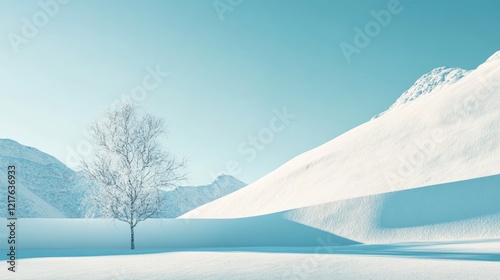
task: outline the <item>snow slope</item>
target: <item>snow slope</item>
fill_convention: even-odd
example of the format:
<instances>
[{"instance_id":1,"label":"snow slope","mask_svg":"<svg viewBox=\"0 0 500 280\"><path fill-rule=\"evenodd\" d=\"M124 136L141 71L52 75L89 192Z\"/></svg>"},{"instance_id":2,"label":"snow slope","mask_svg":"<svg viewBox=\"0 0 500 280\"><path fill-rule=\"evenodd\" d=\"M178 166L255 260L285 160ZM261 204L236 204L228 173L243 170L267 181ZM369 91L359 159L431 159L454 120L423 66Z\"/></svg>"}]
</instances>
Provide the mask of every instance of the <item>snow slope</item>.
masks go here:
<instances>
[{"instance_id":1,"label":"snow slope","mask_svg":"<svg viewBox=\"0 0 500 280\"><path fill-rule=\"evenodd\" d=\"M421 94L418 98L403 106L397 106L382 116L355 128L317 148L298 156L266 176L242 189L182 216L184 218L225 218L244 217L261 215L360 197L402 190L499 174L500 164L500 55L497 53L476 69L465 74L457 69L455 77L464 76L455 82L441 87L431 85L432 90L420 90L431 94Z\"/></svg>"}]
</instances>

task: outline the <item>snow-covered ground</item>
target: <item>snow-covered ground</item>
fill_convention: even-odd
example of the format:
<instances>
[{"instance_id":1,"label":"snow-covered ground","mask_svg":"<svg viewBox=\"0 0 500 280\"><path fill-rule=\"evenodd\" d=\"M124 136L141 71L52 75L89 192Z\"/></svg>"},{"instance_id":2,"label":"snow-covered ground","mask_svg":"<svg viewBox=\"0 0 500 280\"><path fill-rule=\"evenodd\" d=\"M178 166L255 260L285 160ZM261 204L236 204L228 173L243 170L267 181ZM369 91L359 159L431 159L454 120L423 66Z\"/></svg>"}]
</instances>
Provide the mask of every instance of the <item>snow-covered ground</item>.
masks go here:
<instances>
[{"instance_id":1,"label":"snow-covered ground","mask_svg":"<svg viewBox=\"0 0 500 280\"><path fill-rule=\"evenodd\" d=\"M279 213L271 215L249 218L224 220L212 219L189 220L173 219L151 219L138 224L135 230L136 249L199 248L241 247L262 246L313 246L318 244L318 238L331 245L344 245L357 244L357 242L336 236L330 233L307 226L286 219ZM126 223L100 219L18 219L18 250L47 250L51 249L64 250L76 250L94 249L113 250L128 249L130 245L130 239L129 230ZM0 230L1 238L7 236L7 228L3 225ZM7 246L1 239L0 249L5 250ZM0 224L7 225L6 219L0 219ZM0 260L4 259L6 255L0 255Z\"/></svg>"},{"instance_id":2,"label":"snow-covered ground","mask_svg":"<svg viewBox=\"0 0 500 280\"><path fill-rule=\"evenodd\" d=\"M102 256L103 252L90 252L80 251L80 255L90 255L86 257L58 257L21 259L15 277L4 269L0 268L1 279L45 279L49 280L86 279L170 279L174 280L191 279L253 279L257 280L274 279L296 280L301 279L341 279L345 280L374 279L386 280L395 279L419 280L424 279L450 279L454 280L465 279L486 279L491 280L500 279L500 240L450 243L425 243L378 245L334 246L298 247L265 247L171 251L139 251L133 255L116 253L110 256Z\"/></svg>"}]
</instances>

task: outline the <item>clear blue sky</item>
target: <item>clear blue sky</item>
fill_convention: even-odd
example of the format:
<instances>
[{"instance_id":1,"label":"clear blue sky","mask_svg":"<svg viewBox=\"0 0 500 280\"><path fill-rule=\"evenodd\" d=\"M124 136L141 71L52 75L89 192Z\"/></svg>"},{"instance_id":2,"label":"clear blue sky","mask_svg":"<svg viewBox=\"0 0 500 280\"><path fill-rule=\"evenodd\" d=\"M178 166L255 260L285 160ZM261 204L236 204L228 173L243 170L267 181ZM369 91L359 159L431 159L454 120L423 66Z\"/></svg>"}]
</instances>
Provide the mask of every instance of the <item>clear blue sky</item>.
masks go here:
<instances>
[{"instance_id":1,"label":"clear blue sky","mask_svg":"<svg viewBox=\"0 0 500 280\"><path fill-rule=\"evenodd\" d=\"M212 176L225 171L228 162L238 162L241 170L236 176L249 184L299 154L328 141L371 118L388 107L421 75L439 66L459 67L473 69L500 48L498 1L400 1L400 13L392 14L391 21L372 37L370 44L351 56L352 61L348 63L339 46L343 42L354 44L355 27L365 28L374 18L369 11L387 9L389 1L353 1L244 0L220 17L211 1L169 0L143 1L121 0L73 0L55 10L45 23L38 1L1 0L0 5L0 109L0 138L10 138L53 155L65 163L69 147L74 148L85 139L83 132L87 124L98 117L99 113L122 95L128 95L135 86L141 85L149 66L171 74L139 104L146 110L167 120L170 137L164 144L177 156L184 156L189 160L190 184L203 184L213 180ZM270 127L274 109L281 110L285 105L296 118L257 151L254 159L250 157L245 141ZM33 16L41 27L35 32L25 33L24 42L15 41L19 51L14 51L12 35L23 36L24 18L33 23ZM246 154L237 150L242 144Z\"/></svg>"}]
</instances>

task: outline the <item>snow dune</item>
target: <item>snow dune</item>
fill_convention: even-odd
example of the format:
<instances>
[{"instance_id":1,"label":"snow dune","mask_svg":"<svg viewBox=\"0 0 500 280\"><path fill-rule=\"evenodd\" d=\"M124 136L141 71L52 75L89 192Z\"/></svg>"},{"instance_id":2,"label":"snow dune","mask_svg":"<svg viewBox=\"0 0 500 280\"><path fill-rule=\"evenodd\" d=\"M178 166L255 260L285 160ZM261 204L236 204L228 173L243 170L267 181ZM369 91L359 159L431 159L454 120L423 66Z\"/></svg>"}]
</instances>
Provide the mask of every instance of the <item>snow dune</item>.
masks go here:
<instances>
[{"instance_id":1,"label":"snow dune","mask_svg":"<svg viewBox=\"0 0 500 280\"><path fill-rule=\"evenodd\" d=\"M364 243L372 244L410 242L422 242L454 240L495 239L500 237L500 175L487 177L387 193L356 198L291 210L283 212L283 218L337 235Z\"/></svg>"}]
</instances>

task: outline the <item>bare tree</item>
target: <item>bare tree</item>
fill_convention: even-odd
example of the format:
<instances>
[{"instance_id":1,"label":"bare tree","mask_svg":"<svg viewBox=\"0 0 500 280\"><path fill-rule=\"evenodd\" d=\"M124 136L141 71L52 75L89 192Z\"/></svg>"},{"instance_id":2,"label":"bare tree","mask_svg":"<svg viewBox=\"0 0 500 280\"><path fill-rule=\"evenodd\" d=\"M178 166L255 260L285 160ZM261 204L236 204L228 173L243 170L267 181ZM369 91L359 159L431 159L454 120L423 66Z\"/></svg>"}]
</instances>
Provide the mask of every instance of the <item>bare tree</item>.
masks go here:
<instances>
[{"instance_id":1,"label":"bare tree","mask_svg":"<svg viewBox=\"0 0 500 280\"><path fill-rule=\"evenodd\" d=\"M165 133L163 120L138 110L132 103L124 103L105 112L101 119L91 124L89 128L90 141L93 145L92 154L81 161L83 170L97 186L86 199L92 203L97 215L101 217L111 218L128 223L130 227L131 241L131 250L135 249L134 229L138 223L154 216L162 209L163 201L160 188L173 187L175 183L185 178L185 174L180 173L184 167L184 161L178 161L161 147L158 141Z\"/></svg>"}]
</instances>

